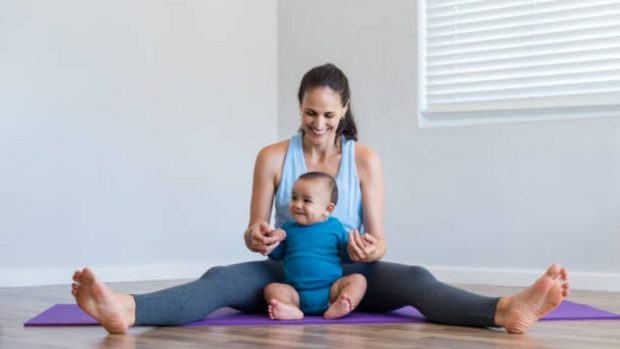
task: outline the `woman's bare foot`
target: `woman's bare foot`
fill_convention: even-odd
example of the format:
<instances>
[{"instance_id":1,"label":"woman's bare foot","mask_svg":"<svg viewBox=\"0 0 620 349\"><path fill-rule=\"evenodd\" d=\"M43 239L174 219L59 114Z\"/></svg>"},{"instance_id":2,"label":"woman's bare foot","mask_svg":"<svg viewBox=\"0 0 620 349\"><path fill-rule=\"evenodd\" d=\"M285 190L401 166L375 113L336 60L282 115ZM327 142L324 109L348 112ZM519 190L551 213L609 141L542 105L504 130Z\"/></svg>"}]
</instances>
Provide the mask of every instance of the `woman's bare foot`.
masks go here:
<instances>
[{"instance_id":1,"label":"woman's bare foot","mask_svg":"<svg viewBox=\"0 0 620 349\"><path fill-rule=\"evenodd\" d=\"M117 293L108 288L103 282L97 280L92 270L86 267L81 271L76 271L73 276L72 293L81 309L87 313L100 323L109 333L125 333L129 327L133 325L135 321L135 301L131 295Z\"/></svg>"},{"instance_id":2,"label":"woman's bare foot","mask_svg":"<svg viewBox=\"0 0 620 349\"><path fill-rule=\"evenodd\" d=\"M539 320L543 316L558 306L569 294L569 288L567 271L556 263L549 267L545 273L533 284L528 288L514 295L501 298L498 303L495 318L495 323L499 326L504 327L508 333L525 333L529 327Z\"/></svg>"},{"instance_id":3,"label":"woman's bare foot","mask_svg":"<svg viewBox=\"0 0 620 349\"><path fill-rule=\"evenodd\" d=\"M336 301L332 303L324 314L325 319L334 319L342 317L350 313L354 309L353 304L351 298L347 294L343 293L338 297Z\"/></svg>"},{"instance_id":4,"label":"woman's bare foot","mask_svg":"<svg viewBox=\"0 0 620 349\"><path fill-rule=\"evenodd\" d=\"M269 317L274 320L295 320L302 319L304 316L303 312L297 307L291 304L283 303L275 299L271 299L269 302L268 309Z\"/></svg>"}]
</instances>

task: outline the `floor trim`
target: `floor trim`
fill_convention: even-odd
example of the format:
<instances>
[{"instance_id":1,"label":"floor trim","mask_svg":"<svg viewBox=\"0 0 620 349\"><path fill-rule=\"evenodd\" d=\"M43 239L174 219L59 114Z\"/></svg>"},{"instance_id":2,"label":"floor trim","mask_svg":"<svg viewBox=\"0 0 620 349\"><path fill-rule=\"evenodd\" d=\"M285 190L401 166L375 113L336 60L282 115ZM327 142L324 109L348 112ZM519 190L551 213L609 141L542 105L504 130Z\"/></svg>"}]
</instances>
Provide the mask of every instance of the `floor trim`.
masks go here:
<instances>
[{"instance_id":1,"label":"floor trim","mask_svg":"<svg viewBox=\"0 0 620 349\"><path fill-rule=\"evenodd\" d=\"M196 278L216 263L161 263L159 264L104 266L92 266L99 278L108 282L115 282L186 279ZM472 284L506 286L528 286L539 277L543 270L485 268L463 267L425 266L439 279L450 284ZM62 268L34 268L12 269L0 269L0 287L20 287L65 284L71 283L71 277L76 267ZM620 292L620 274L579 271L571 271L569 275L570 284L572 289Z\"/></svg>"},{"instance_id":2,"label":"floor trim","mask_svg":"<svg viewBox=\"0 0 620 349\"><path fill-rule=\"evenodd\" d=\"M538 270L514 269L484 268L462 267L439 267L429 266L428 269L439 279L445 282L453 284L475 284L505 286L517 286L524 287L529 285L541 275L545 268ZM620 291L620 274L614 273L607 273L576 271L569 271L569 284L572 289L604 291L611 291L616 292Z\"/></svg>"}]
</instances>

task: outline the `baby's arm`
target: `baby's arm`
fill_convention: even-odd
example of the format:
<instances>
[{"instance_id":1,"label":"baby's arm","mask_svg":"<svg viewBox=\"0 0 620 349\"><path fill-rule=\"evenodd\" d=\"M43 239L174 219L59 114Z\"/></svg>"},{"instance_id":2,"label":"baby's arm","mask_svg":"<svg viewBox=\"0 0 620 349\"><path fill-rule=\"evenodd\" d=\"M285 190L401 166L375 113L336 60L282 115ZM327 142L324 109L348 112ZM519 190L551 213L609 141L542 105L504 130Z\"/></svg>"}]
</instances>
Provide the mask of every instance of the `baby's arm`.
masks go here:
<instances>
[{"instance_id":1,"label":"baby's arm","mask_svg":"<svg viewBox=\"0 0 620 349\"><path fill-rule=\"evenodd\" d=\"M348 264L353 263L353 261L349 253L348 245L349 241L349 236L348 232L345 226L341 224L339 233L338 238L338 250L340 253L341 262L344 264Z\"/></svg>"},{"instance_id":2,"label":"baby's arm","mask_svg":"<svg viewBox=\"0 0 620 349\"><path fill-rule=\"evenodd\" d=\"M286 247L284 241L286 238L286 232L282 229L278 228L269 233L270 237L278 237L277 247L268 255L270 259L277 261L282 260L284 256L286 251Z\"/></svg>"}]
</instances>

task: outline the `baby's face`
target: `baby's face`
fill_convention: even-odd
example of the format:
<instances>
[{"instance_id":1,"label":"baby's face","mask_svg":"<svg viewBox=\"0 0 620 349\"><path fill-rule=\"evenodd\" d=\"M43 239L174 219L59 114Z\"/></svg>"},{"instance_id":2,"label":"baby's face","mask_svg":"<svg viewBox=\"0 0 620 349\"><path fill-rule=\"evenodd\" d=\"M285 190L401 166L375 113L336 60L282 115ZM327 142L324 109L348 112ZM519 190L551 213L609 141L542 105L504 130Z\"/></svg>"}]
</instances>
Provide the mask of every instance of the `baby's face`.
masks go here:
<instances>
[{"instance_id":1,"label":"baby's face","mask_svg":"<svg viewBox=\"0 0 620 349\"><path fill-rule=\"evenodd\" d=\"M320 222L325 221L334 209L334 205L330 201L330 189L325 180L317 179L302 179L295 182L292 192L292 197L289 206L290 213L297 223L304 225L309 225Z\"/></svg>"}]
</instances>

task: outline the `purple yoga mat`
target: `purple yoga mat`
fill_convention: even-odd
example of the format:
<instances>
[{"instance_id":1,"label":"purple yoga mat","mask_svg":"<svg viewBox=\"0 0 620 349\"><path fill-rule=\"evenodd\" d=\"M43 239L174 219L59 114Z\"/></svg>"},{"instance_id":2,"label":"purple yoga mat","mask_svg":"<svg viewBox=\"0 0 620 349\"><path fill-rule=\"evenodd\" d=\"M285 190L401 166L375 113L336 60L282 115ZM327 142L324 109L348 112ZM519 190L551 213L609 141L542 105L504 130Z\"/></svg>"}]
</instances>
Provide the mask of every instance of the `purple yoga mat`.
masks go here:
<instances>
[{"instance_id":1,"label":"purple yoga mat","mask_svg":"<svg viewBox=\"0 0 620 349\"><path fill-rule=\"evenodd\" d=\"M307 316L301 320L272 320L265 314L247 314L228 308L223 308L213 313L208 317L202 320L186 324L185 326L232 325L262 325L285 324L327 324L331 323L340 324L387 323L403 323L426 322L425 318L413 307L405 307L389 313L372 313L354 312L340 319L328 320L318 316ZM97 322L74 304L57 304L26 322L23 326L62 326L85 325L97 325ZM620 319L620 315L602 310L589 306L568 301L564 301L559 307L545 316L542 320L583 320Z\"/></svg>"}]
</instances>

